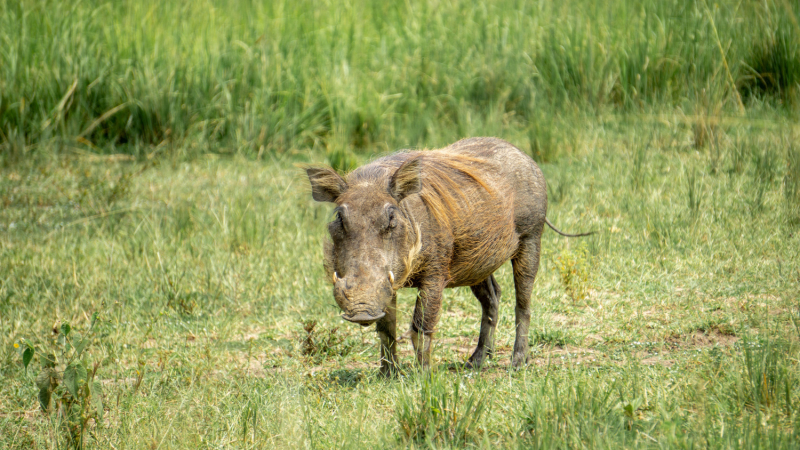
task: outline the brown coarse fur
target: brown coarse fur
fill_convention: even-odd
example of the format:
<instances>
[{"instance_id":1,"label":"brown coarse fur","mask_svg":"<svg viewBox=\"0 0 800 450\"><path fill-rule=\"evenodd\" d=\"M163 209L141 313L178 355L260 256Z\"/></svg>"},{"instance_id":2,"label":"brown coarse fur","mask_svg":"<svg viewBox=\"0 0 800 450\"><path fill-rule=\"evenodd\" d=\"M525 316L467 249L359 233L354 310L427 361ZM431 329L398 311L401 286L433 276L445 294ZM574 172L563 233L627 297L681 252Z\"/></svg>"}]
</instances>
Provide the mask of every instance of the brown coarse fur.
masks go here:
<instances>
[{"instance_id":1,"label":"brown coarse fur","mask_svg":"<svg viewBox=\"0 0 800 450\"><path fill-rule=\"evenodd\" d=\"M516 238L513 234L513 211L508 206L513 203L513 192L511 198L501 198L491 184L493 180L480 170L486 171L486 161L466 155L444 151L419 151L401 153L377 161L353 172L347 178L347 184L352 186L367 183L379 184L387 179L389 174L398 169L402 163L419 160L421 185L418 195L430 216L438 225L440 234L436 235L437 240L452 240L454 244L449 267L431 266L431 260L423 261L415 258L410 261L408 274L400 279L406 280L413 273L437 271L448 282L447 287L466 286L482 281L484 273L470 273L468 261L489 261L498 259L492 255L508 253L508 249L516 247ZM407 209L407 215L414 224L413 212ZM503 261L509 260L510 255L506 255Z\"/></svg>"},{"instance_id":2,"label":"brown coarse fur","mask_svg":"<svg viewBox=\"0 0 800 450\"><path fill-rule=\"evenodd\" d=\"M510 259L514 267L517 313L517 334L512 361L515 366L524 363L527 349L530 293L538 269L540 238L546 219L546 187L541 171L530 158L505 141L492 138L474 138L460 141L441 150L401 152L381 158L357 169L343 178L330 169L312 168L307 169L315 200L336 203L336 219L328 225L332 240L325 248L325 269L334 284L334 297L345 312L343 318L364 325L376 322L382 345L383 372L392 371L395 363L396 313L396 289L403 287L416 287L419 293L411 325L411 333L418 359L425 365L429 362L430 342L440 312L443 288L469 285L482 305L483 313L478 347L470 360L470 365L480 365L491 350L501 288L491 274Z\"/></svg>"}]
</instances>

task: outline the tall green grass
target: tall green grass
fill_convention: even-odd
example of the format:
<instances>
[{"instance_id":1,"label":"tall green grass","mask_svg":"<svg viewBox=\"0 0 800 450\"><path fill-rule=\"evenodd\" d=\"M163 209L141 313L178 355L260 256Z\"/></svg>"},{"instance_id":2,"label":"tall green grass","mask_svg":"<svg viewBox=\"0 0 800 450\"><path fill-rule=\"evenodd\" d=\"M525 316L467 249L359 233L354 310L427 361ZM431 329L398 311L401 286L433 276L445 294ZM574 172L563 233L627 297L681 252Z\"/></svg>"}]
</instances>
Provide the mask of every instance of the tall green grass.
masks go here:
<instances>
[{"instance_id":1,"label":"tall green grass","mask_svg":"<svg viewBox=\"0 0 800 450\"><path fill-rule=\"evenodd\" d=\"M83 150L148 156L161 153L236 152L262 157L301 148L325 149L338 162L344 149L379 151L408 146L436 145L467 135L539 132L535 122L572 109L635 111L651 108L693 110L736 111L739 97L750 107L765 103L795 110L800 63L800 38L793 3L775 0L756 2L670 0L661 2L616 1L606 5L584 0L558 2L509 0L493 2L447 1L393 3L337 0L260 2L241 0L194 2L109 2L90 0L75 2L1 0L0 9L0 143L4 152L19 157L48 144L47 151Z\"/></svg>"}]
</instances>

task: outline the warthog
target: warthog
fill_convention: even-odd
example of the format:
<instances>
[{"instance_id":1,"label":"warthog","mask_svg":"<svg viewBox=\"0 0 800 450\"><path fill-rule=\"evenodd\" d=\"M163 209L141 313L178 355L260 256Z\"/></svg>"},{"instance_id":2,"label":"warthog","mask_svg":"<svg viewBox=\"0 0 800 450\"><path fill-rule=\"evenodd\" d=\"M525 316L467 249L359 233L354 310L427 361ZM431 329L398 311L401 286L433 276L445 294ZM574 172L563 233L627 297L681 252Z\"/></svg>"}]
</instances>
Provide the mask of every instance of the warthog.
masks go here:
<instances>
[{"instance_id":1,"label":"warthog","mask_svg":"<svg viewBox=\"0 0 800 450\"><path fill-rule=\"evenodd\" d=\"M380 158L355 170L344 178L329 168L307 168L314 200L335 203L335 218L327 225L331 238L324 246L324 268L333 286L334 297L346 320L366 326L375 322L381 345L381 372L388 374L396 368L396 290L406 287L418 288L418 295L409 331L418 361L424 366L429 365L432 340L440 314L443 289L468 285L483 307L478 344L468 363L472 367L479 367L492 350L501 290L493 274L505 261L512 260L516 299L516 335L511 364L516 367L526 363L531 294L540 259L540 241L545 223L562 235L570 236L556 229L546 218L547 199L545 182L542 172L532 159L506 141L493 138L470 138L436 151L407 151Z\"/></svg>"}]
</instances>

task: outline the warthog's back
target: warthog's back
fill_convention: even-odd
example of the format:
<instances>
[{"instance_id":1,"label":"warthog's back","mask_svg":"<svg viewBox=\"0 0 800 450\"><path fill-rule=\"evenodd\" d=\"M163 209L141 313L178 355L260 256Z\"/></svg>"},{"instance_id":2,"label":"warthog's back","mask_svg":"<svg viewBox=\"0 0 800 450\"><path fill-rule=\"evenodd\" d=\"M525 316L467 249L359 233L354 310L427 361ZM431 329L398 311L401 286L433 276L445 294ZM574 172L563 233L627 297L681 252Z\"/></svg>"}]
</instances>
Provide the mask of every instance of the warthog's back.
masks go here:
<instances>
[{"instance_id":1,"label":"warthog's back","mask_svg":"<svg viewBox=\"0 0 800 450\"><path fill-rule=\"evenodd\" d=\"M455 236L453 262L451 266L452 286L473 285L485 279L516 253L521 236L532 233L537 224L540 228L546 215L546 194L544 178L535 163L526 155L505 141L491 138L462 139L441 151L472 160L469 164L475 169L474 176L483 183L468 183L462 184L472 200L467 207L459 209L460 227Z\"/></svg>"},{"instance_id":2,"label":"warthog's back","mask_svg":"<svg viewBox=\"0 0 800 450\"><path fill-rule=\"evenodd\" d=\"M545 183L540 170L529 157L505 141L492 138L474 138L460 141L440 150L400 153L382 158L358 169L348 177L348 183L354 185L382 178L388 180L389 175L407 160L417 157L421 162L422 189L417 199L407 198L410 213L420 218L430 215L435 223L421 224L424 234L442 243L450 240L453 246L437 247L437 251L450 251L448 267L436 268L447 271L448 286L469 286L484 280L516 253L520 237L530 233L544 222L546 207ZM441 262L443 255L427 255Z\"/></svg>"}]
</instances>

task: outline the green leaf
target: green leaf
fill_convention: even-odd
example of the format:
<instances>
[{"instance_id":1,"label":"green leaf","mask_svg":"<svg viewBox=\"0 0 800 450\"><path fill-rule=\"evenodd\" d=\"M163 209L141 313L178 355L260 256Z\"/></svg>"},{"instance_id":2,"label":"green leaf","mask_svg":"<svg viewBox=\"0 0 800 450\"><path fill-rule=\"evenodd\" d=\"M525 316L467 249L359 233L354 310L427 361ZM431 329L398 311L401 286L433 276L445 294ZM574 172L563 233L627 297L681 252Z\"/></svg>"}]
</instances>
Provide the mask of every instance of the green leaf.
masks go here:
<instances>
[{"instance_id":1,"label":"green leaf","mask_svg":"<svg viewBox=\"0 0 800 450\"><path fill-rule=\"evenodd\" d=\"M51 368L44 368L39 374L36 379L36 386L41 390L50 388L50 378Z\"/></svg>"},{"instance_id":2,"label":"green leaf","mask_svg":"<svg viewBox=\"0 0 800 450\"><path fill-rule=\"evenodd\" d=\"M76 332L73 340L76 353L76 357L80 357L81 354L89 342L91 340L87 337L83 339L80 334Z\"/></svg>"},{"instance_id":3,"label":"green leaf","mask_svg":"<svg viewBox=\"0 0 800 450\"><path fill-rule=\"evenodd\" d=\"M99 312L95 311L92 315L90 326L90 330L94 330L93 329L99 317Z\"/></svg>"},{"instance_id":4,"label":"green leaf","mask_svg":"<svg viewBox=\"0 0 800 450\"><path fill-rule=\"evenodd\" d=\"M23 360L23 364L26 370L34 355L34 349L31 347L27 347L24 351L22 356Z\"/></svg>"},{"instance_id":5,"label":"green leaf","mask_svg":"<svg viewBox=\"0 0 800 450\"><path fill-rule=\"evenodd\" d=\"M61 331L64 336L68 336L71 330L71 326L68 323L64 322L61 326Z\"/></svg>"},{"instance_id":6,"label":"green leaf","mask_svg":"<svg viewBox=\"0 0 800 450\"><path fill-rule=\"evenodd\" d=\"M40 406L43 411L48 411L50 402L51 395L51 391L48 389L40 389L38 395L38 399L40 403Z\"/></svg>"},{"instance_id":7,"label":"green leaf","mask_svg":"<svg viewBox=\"0 0 800 450\"><path fill-rule=\"evenodd\" d=\"M96 381L92 383L92 388L91 403L93 408L94 408L97 420L101 420L104 412L102 400L102 387L100 382Z\"/></svg>"},{"instance_id":8,"label":"green leaf","mask_svg":"<svg viewBox=\"0 0 800 450\"><path fill-rule=\"evenodd\" d=\"M48 411L51 397L51 395L57 384L57 380L55 378L55 370L50 367L44 367L36 379L36 385L39 390L38 397L42 411Z\"/></svg>"},{"instance_id":9,"label":"green leaf","mask_svg":"<svg viewBox=\"0 0 800 450\"><path fill-rule=\"evenodd\" d=\"M45 353L40 355L40 360L43 368L51 368L55 367L56 363L56 359L55 355L51 352L49 353Z\"/></svg>"},{"instance_id":10,"label":"green leaf","mask_svg":"<svg viewBox=\"0 0 800 450\"><path fill-rule=\"evenodd\" d=\"M75 399L79 399L79 391L87 382L88 374L86 369L82 362L78 361L74 361L68 365L64 372L64 382L69 391Z\"/></svg>"}]
</instances>

